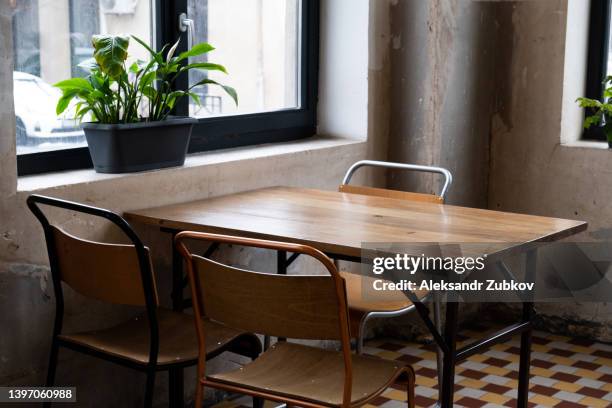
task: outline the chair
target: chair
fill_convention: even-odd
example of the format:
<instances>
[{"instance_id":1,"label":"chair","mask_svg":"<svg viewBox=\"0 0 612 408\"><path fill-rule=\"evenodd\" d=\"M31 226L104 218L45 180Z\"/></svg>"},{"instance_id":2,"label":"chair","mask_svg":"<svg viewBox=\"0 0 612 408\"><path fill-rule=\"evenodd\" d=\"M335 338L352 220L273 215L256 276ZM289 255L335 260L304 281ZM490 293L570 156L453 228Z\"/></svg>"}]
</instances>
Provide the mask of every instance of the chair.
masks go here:
<instances>
[{"instance_id":1,"label":"chair","mask_svg":"<svg viewBox=\"0 0 612 408\"><path fill-rule=\"evenodd\" d=\"M444 202L445 196L452 182L452 174L446 169L438 167L378 161L364 160L355 163L349 168L339 188L339 192L383 197L440 204ZM395 291L382 293L374 290L372 284L373 278L345 272L340 272L341 276L347 281L347 296L353 337L357 337L357 353L362 353L366 326L371 319L396 317L410 312L414 309L414 305L403 293ZM357 186L349 184L355 172L361 167L376 167L442 174L446 178L439 195L401 191L363 186ZM440 316L440 294L433 292L434 311L434 322L438 331L442 331ZM439 379L441 374L442 360L442 352L437 348L437 362ZM426 291L418 291L414 293L419 300L424 300L430 294Z\"/></svg>"},{"instance_id":2,"label":"chair","mask_svg":"<svg viewBox=\"0 0 612 408\"><path fill-rule=\"evenodd\" d=\"M58 199L31 194L26 204L42 225L47 245L56 303L56 310L46 387L54 384L59 348L64 347L123 365L147 373L144 407L152 406L154 382L157 371L176 369L196 364L200 350L198 347L193 317L159 307L159 301L149 252L127 222L118 215L110 211ZM64 314L64 299L62 282L82 295L109 303L145 307L145 313L128 321L107 329L69 334L61 333ZM130 245L108 244L84 240L71 235L49 222L40 205L49 206L107 219L119 228L131 241ZM203 354L207 358L211 358L225 351L233 351L255 359L261 351L261 344L255 335L231 329L204 318L198 325L206 328L208 346Z\"/></svg>"},{"instance_id":3,"label":"chair","mask_svg":"<svg viewBox=\"0 0 612 408\"><path fill-rule=\"evenodd\" d=\"M347 407L360 406L374 399L401 377L406 377L408 385L407 400L410 407L414 406L414 373L411 367L396 362L351 353L345 283L328 257L314 248L302 245L193 232L180 232L175 239L175 244L186 261L192 295L200 349L196 406L201 404L204 386L302 407ZM236 329L280 337L313 340L336 340L341 342L341 351L332 351L284 341L277 342L254 361L237 370L225 373L205 375L205 352L207 341L207 328L201 323L205 317ZM223 244L230 244L291 252L315 257L327 270L330 276L279 275L253 272L225 265L194 254L188 248L185 241L194 239Z\"/></svg>"}]
</instances>

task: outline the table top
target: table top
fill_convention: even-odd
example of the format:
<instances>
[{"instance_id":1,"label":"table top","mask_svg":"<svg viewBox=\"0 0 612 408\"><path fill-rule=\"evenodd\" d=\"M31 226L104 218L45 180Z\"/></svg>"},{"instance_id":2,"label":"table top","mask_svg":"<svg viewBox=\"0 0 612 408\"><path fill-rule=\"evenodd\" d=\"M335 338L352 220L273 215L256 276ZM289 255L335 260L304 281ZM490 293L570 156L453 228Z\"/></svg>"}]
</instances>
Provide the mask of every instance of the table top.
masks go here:
<instances>
[{"instance_id":1,"label":"table top","mask_svg":"<svg viewBox=\"0 0 612 408\"><path fill-rule=\"evenodd\" d=\"M174 230L191 230L277 240L306 244L332 254L359 258L363 242L448 243L490 243L500 252L510 248L515 249L528 243L555 241L586 230L587 223L578 221L447 205L302 188L282 187L271 187L196 201L128 212L124 216L131 222L147 224Z\"/></svg>"}]
</instances>

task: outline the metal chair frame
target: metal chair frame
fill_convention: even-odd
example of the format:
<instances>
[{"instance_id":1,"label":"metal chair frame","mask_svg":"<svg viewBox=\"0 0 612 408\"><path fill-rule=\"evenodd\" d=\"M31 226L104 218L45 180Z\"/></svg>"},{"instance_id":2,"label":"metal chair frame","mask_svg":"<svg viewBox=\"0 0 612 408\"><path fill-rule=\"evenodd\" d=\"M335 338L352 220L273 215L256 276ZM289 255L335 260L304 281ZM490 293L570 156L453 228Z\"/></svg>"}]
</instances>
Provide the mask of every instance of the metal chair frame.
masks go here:
<instances>
[{"instance_id":1,"label":"metal chair frame","mask_svg":"<svg viewBox=\"0 0 612 408\"><path fill-rule=\"evenodd\" d=\"M60 346L90 355L128 367L146 373L146 379L144 407L152 407L156 371L172 371L197 364L197 359L161 366L157 364L159 349L159 329L157 313L158 308L155 285L148 253L143 243L126 220L114 212L104 209L64 200L40 195L30 195L27 199L27 206L42 225L46 241L56 303L52 342L45 386L50 387L54 384ZM64 313L64 299L61 276L52 226L47 217L39 206L44 205L71 211L87 214L105 219L118 227L130 240L136 251L142 280L146 312L149 324L150 343L149 348L149 362L144 366L126 359L108 354L57 338L62 332ZM261 345L252 345L252 353L247 350L245 354L254 359L259 355ZM210 359L226 350L222 348L215 353L206 357ZM45 402L44 406L49 407L51 402Z\"/></svg>"},{"instance_id":2,"label":"metal chair frame","mask_svg":"<svg viewBox=\"0 0 612 408\"><path fill-rule=\"evenodd\" d=\"M363 160L355 163L349 168L344 177L342 183L344 185L348 185L357 170L363 167L373 167L432 173L443 175L445 179L443 186L438 196L444 200L453 180L451 172L444 168L433 166L428 166L411 164L368 160ZM360 322L357 341L357 352L361 354L363 351L363 345L367 323L371 320L377 318L389 318L401 316L410 312L415 308L414 304L408 307L394 311L374 311L365 313ZM441 294L437 292L432 292L434 323L439 333L442 333L442 326L440 306L441 300ZM443 365L443 354L439 347L436 348L437 354L438 380L440 384L442 376L441 370Z\"/></svg>"}]
</instances>

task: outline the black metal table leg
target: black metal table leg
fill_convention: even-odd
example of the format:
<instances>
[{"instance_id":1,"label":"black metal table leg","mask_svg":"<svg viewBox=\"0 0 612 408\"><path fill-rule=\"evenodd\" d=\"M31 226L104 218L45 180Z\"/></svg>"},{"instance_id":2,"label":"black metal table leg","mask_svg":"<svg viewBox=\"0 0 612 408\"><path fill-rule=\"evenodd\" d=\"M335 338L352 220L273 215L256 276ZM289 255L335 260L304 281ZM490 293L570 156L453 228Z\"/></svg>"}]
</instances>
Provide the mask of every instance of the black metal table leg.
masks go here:
<instances>
[{"instance_id":1,"label":"black metal table leg","mask_svg":"<svg viewBox=\"0 0 612 408\"><path fill-rule=\"evenodd\" d=\"M287 252L285 251L277 251L277 274L287 275Z\"/></svg>"},{"instance_id":2,"label":"black metal table leg","mask_svg":"<svg viewBox=\"0 0 612 408\"><path fill-rule=\"evenodd\" d=\"M524 408L528 407L528 399L530 372L532 336L532 326L529 324L529 328L523 332L521 336L520 351L519 378L517 402L517 407ZM533 249L526 254L526 282L533 282L535 277L535 272L537 265L537 250ZM532 299L527 299L523 304L522 322L531 322L533 311L533 304Z\"/></svg>"},{"instance_id":3,"label":"black metal table leg","mask_svg":"<svg viewBox=\"0 0 612 408\"><path fill-rule=\"evenodd\" d=\"M446 313L444 337L445 342L448 348L444 354L443 358L442 379L442 384L439 390L441 396L439 399L442 408L452 408L454 396L454 383L456 359L456 347L458 308L458 301L452 301L449 293L449 300L446 305Z\"/></svg>"},{"instance_id":4,"label":"black metal table leg","mask_svg":"<svg viewBox=\"0 0 612 408\"><path fill-rule=\"evenodd\" d=\"M172 235L172 305L174 311L183 311L183 282L184 278L183 267L183 258L174 245L174 238L176 235L176 231Z\"/></svg>"},{"instance_id":5,"label":"black metal table leg","mask_svg":"<svg viewBox=\"0 0 612 408\"><path fill-rule=\"evenodd\" d=\"M173 310L178 311L182 311L184 306L183 301L183 258L174 245L174 237L177 233L173 231L172 236L172 300ZM182 368L174 368L169 370L169 406L172 408L184 408L184 373Z\"/></svg>"}]
</instances>

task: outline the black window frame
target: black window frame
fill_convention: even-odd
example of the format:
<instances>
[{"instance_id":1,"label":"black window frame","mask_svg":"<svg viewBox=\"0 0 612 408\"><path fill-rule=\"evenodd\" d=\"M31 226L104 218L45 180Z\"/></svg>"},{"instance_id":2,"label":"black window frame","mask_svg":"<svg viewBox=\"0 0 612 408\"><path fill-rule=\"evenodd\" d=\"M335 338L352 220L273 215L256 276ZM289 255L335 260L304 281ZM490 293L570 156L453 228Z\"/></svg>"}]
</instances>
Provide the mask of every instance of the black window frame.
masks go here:
<instances>
[{"instance_id":1,"label":"black window frame","mask_svg":"<svg viewBox=\"0 0 612 408\"><path fill-rule=\"evenodd\" d=\"M318 85L319 43L319 0L301 0L301 34L299 100L300 108L232 116L223 116L199 119L194 128L189 148L189 153L200 152L259 144L289 141L310 137L316 133ZM23 176L51 172L92 168L92 163L87 146L53 151L30 153L17 156L18 175ZM154 23L155 44L159 47L164 44L174 42L180 35L182 48L186 49L187 35L178 29L178 16L183 12L187 12L187 0L154 0L155 10ZM176 107L176 115L188 115L188 102L184 101ZM177 83L177 87L186 87L187 77L181 82Z\"/></svg>"},{"instance_id":2,"label":"black window frame","mask_svg":"<svg viewBox=\"0 0 612 408\"><path fill-rule=\"evenodd\" d=\"M610 13L612 9L612 0L591 0L589 23L588 52L585 97L593 99L602 100L604 88L603 82L607 74L607 68L610 34ZM605 134L601 127L593 126L591 128L585 129L582 138L586 140L607 141ZM594 113L589 109L585 109L585 117Z\"/></svg>"}]
</instances>

